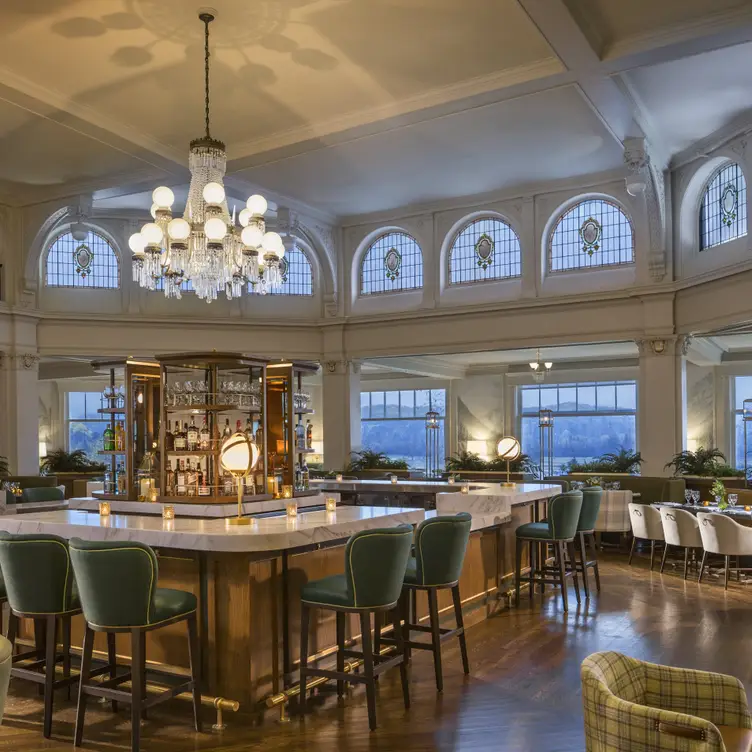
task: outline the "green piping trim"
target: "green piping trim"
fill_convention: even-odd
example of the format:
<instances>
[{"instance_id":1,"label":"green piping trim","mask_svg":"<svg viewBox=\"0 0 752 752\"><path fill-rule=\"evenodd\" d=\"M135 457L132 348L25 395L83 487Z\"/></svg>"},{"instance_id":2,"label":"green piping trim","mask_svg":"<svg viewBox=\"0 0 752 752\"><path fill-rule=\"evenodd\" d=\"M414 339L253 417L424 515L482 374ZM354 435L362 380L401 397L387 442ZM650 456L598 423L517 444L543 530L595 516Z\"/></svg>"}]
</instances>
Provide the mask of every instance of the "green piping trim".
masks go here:
<instances>
[{"instance_id":1,"label":"green piping trim","mask_svg":"<svg viewBox=\"0 0 752 752\"><path fill-rule=\"evenodd\" d=\"M192 610L179 614L175 614L175 615L159 621L143 625L111 625L109 626L96 624L92 622L88 622L90 626L105 631L109 629L113 630L120 629L129 629L150 628L182 617L186 617L193 613L197 613L197 609L192 609Z\"/></svg>"},{"instance_id":2,"label":"green piping trim","mask_svg":"<svg viewBox=\"0 0 752 752\"><path fill-rule=\"evenodd\" d=\"M44 544L55 544L61 546L64 550L66 554L66 573L64 582L63 597L63 607L61 611L57 612L24 612L27 613L54 613L58 614L65 613L70 609L66 609L67 593L68 581L71 563L68 546L61 541L48 539L35 539L33 540L6 540L0 541L0 545L7 544L21 544L25 543Z\"/></svg>"}]
</instances>

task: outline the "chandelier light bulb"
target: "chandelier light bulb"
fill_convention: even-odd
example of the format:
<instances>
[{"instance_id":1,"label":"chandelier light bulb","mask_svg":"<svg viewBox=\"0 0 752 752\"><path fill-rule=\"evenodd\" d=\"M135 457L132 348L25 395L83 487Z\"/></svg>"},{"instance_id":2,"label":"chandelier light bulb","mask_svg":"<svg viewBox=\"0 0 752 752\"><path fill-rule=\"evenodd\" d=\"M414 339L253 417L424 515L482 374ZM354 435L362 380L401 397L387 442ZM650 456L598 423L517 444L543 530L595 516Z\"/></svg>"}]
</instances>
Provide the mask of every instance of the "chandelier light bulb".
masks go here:
<instances>
[{"instance_id":1,"label":"chandelier light bulb","mask_svg":"<svg viewBox=\"0 0 752 752\"><path fill-rule=\"evenodd\" d=\"M160 186L153 191L152 198L155 205L159 208L163 208L168 209L173 205L175 198L173 191L169 188L165 186Z\"/></svg>"},{"instance_id":2,"label":"chandelier light bulb","mask_svg":"<svg viewBox=\"0 0 752 752\"><path fill-rule=\"evenodd\" d=\"M253 226L245 226L241 234L241 240L246 247L257 248L262 244L264 236L258 228Z\"/></svg>"},{"instance_id":3,"label":"chandelier light bulb","mask_svg":"<svg viewBox=\"0 0 752 752\"><path fill-rule=\"evenodd\" d=\"M242 227L247 227L252 217L252 214L247 208L243 208L240 212L238 216L238 221Z\"/></svg>"},{"instance_id":4,"label":"chandelier light bulb","mask_svg":"<svg viewBox=\"0 0 752 752\"><path fill-rule=\"evenodd\" d=\"M130 250L135 254L139 254L143 253L146 243L141 233L138 232L131 235L128 242Z\"/></svg>"},{"instance_id":5,"label":"chandelier light bulb","mask_svg":"<svg viewBox=\"0 0 752 752\"><path fill-rule=\"evenodd\" d=\"M545 362L544 365L546 369L550 370L552 367L553 363L551 362Z\"/></svg>"},{"instance_id":6,"label":"chandelier light bulb","mask_svg":"<svg viewBox=\"0 0 752 752\"><path fill-rule=\"evenodd\" d=\"M183 218L174 218L168 223L167 230L168 234L171 240L178 241L185 241L190 235L191 228L189 223Z\"/></svg>"},{"instance_id":7,"label":"chandelier light bulb","mask_svg":"<svg viewBox=\"0 0 752 752\"><path fill-rule=\"evenodd\" d=\"M152 217L152 218L156 219L156 213L159 208L157 204L153 203L150 209L150 213Z\"/></svg>"},{"instance_id":8,"label":"chandelier light bulb","mask_svg":"<svg viewBox=\"0 0 752 752\"><path fill-rule=\"evenodd\" d=\"M273 231L263 234L262 245L264 251L277 254L281 257L284 252L284 247L282 239L280 235Z\"/></svg>"},{"instance_id":9,"label":"chandelier light bulb","mask_svg":"<svg viewBox=\"0 0 752 752\"><path fill-rule=\"evenodd\" d=\"M209 182L204 186L202 194L205 202L212 205L219 205L225 200L225 191L222 185L217 182Z\"/></svg>"},{"instance_id":10,"label":"chandelier light bulb","mask_svg":"<svg viewBox=\"0 0 752 752\"><path fill-rule=\"evenodd\" d=\"M146 223L141 230L141 235L148 245L157 245L162 241L163 235L162 229L155 223Z\"/></svg>"},{"instance_id":11,"label":"chandelier light bulb","mask_svg":"<svg viewBox=\"0 0 752 752\"><path fill-rule=\"evenodd\" d=\"M536 370L539 368L539 363L537 362L530 362L529 365L531 369Z\"/></svg>"},{"instance_id":12,"label":"chandelier light bulb","mask_svg":"<svg viewBox=\"0 0 752 752\"><path fill-rule=\"evenodd\" d=\"M267 210L268 204L265 198L257 193L248 198L246 205L248 210L254 215L259 216L263 216Z\"/></svg>"},{"instance_id":13,"label":"chandelier light bulb","mask_svg":"<svg viewBox=\"0 0 752 752\"><path fill-rule=\"evenodd\" d=\"M216 242L223 240L227 232L227 228L223 220L218 217L214 217L207 220L204 224L204 232L208 240Z\"/></svg>"}]
</instances>

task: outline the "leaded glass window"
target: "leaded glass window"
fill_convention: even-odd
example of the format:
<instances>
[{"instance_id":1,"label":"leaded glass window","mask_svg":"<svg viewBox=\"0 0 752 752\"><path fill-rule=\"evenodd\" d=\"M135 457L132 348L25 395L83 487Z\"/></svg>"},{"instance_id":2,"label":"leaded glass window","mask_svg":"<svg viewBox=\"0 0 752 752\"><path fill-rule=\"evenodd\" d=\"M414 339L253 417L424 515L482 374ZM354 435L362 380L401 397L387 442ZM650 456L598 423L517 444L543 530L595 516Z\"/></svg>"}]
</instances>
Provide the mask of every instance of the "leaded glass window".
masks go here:
<instances>
[{"instance_id":1,"label":"leaded glass window","mask_svg":"<svg viewBox=\"0 0 752 752\"><path fill-rule=\"evenodd\" d=\"M608 200L593 198L581 201L565 212L558 220L551 233L549 244L548 265L549 272L557 272L598 267L620 266L634 263L634 231L630 220L620 207Z\"/></svg>"},{"instance_id":2,"label":"leaded glass window","mask_svg":"<svg viewBox=\"0 0 752 752\"><path fill-rule=\"evenodd\" d=\"M507 222L491 217L473 220L458 233L449 252L448 266L450 284L461 284L517 277L521 276L521 252L519 238Z\"/></svg>"},{"instance_id":3,"label":"leaded glass window","mask_svg":"<svg viewBox=\"0 0 752 752\"><path fill-rule=\"evenodd\" d=\"M118 257L110 243L102 236L97 233L89 231L85 240L81 241L75 240L70 231L58 236L47 251L45 266L45 285L49 287L89 288L116 289L120 287L120 274Z\"/></svg>"},{"instance_id":4,"label":"leaded glass window","mask_svg":"<svg viewBox=\"0 0 752 752\"><path fill-rule=\"evenodd\" d=\"M280 265L280 272L282 279L282 287L270 289L269 293L279 295L313 296L313 281L311 265L306 255L296 244L285 253Z\"/></svg>"},{"instance_id":5,"label":"leaded glass window","mask_svg":"<svg viewBox=\"0 0 752 752\"><path fill-rule=\"evenodd\" d=\"M731 163L722 167L712 176L707 185L700 209L699 223L700 249L702 251L747 235L747 217L746 182L739 164Z\"/></svg>"},{"instance_id":6,"label":"leaded glass window","mask_svg":"<svg viewBox=\"0 0 752 752\"><path fill-rule=\"evenodd\" d=\"M423 284L423 265L421 249L415 239L403 232L396 231L387 233L377 238L365 253L361 267L360 294L366 295L402 291L421 288Z\"/></svg>"}]
</instances>

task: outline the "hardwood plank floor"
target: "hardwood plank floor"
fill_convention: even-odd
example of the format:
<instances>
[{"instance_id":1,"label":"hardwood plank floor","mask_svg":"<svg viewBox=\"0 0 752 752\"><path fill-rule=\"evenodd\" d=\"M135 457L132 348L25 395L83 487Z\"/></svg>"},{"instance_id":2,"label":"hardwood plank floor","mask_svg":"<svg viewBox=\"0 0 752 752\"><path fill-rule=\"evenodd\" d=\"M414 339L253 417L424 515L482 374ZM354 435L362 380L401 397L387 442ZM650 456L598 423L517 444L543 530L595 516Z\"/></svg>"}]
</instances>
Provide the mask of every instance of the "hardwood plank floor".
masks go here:
<instances>
[{"instance_id":1,"label":"hardwood plank floor","mask_svg":"<svg viewBox=\"0 0 752 752\"><path fill-rule=\"evenodd\" d=\"M227 731L220 735L212 733L195 734L190 726L189 703L174 701L151 712L142 729L142 749L148 752L271 750L343 750L347 752L378 750L529 750L559 752L584 749L579 674L581 660L595 650L617 650L642 659L733 674L752 689L752 666L746 658L752 649L752 586L732 582L727 592L715 577L701 585L681 580L681 568L649 573L644 556L631 569L622 555L607 556L602 567L603 593L578 609L570 586L570 613L564 614L551 588L531 606L525 594L520 608L506 611L467 630L471 676L463 676L457 644L446 643L444 653L444 694L436 694L431 653L415 652L410 672L411 710L403 710L398 671L383 675L378 688L377 705L380 729L368 732L364 689L355 688L340 706L330 692L315 697L305 721L279 725L271 712L260 725L251 726L229 713ZM0 736L0 748L22 752L71 749L75 706L62 692L57 695L52 740L42 739L41 701L30 684L13 679ZM116 715L91 702L83 749L107 752L130 749L129 708L123 707ZM206 729L211 727L213 712L205 708Z\"/></svg>"}]
</instances>

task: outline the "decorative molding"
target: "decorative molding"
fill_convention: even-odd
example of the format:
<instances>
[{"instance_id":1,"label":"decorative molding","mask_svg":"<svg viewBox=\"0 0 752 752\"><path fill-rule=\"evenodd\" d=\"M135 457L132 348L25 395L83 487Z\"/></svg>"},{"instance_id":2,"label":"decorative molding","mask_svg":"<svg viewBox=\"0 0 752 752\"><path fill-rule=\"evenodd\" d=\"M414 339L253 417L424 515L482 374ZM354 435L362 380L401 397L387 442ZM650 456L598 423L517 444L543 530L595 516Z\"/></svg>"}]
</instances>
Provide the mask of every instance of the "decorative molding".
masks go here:
<instances>
[{"instance_id":1,"label":"decorative molding","mask_svg":"<svg viewBox=\"0 0 752 752\"><path fill-rule=\"evenodd\" d=\"M8 360L12 362L13 366L16 370L31 370L37 368L41 357L35 353L17 353L12 355L8 356Z\"/></svg>"},{"instance_id":2,"label":"decorative molding","mask_svg":"<svg viewBox=\"0 0 752 752\"><path fill-rule=\"evenodd\" d=\"M624 142L624 162L631 174L637 174L642 172L649 167L651 160L643 137L627 138Z\"/></svg>"},{"instance_id":3,"label":"decorative molding","mask_svg":"<svg viewBox=\"0 0 752 752\"><path fill-rule=\"evenodd\" d=\"M634 340L640 356L660 356L673 354L679 356L686 357L689 352L692 341L692 335L680 335L673 336L639 339Z\"/></svg>"},{"instance_id":4,"label":"decorative molding","mask_svg":"<svg viewBox=\"0 0 752 752\"><path fill-rule=\"evenodd\" d=\"M361 370L361 361L357 360L331 360L325 362L326 371L327 373L344 375L351 374L360 374Z\"/></svg>"}]
</instances>

